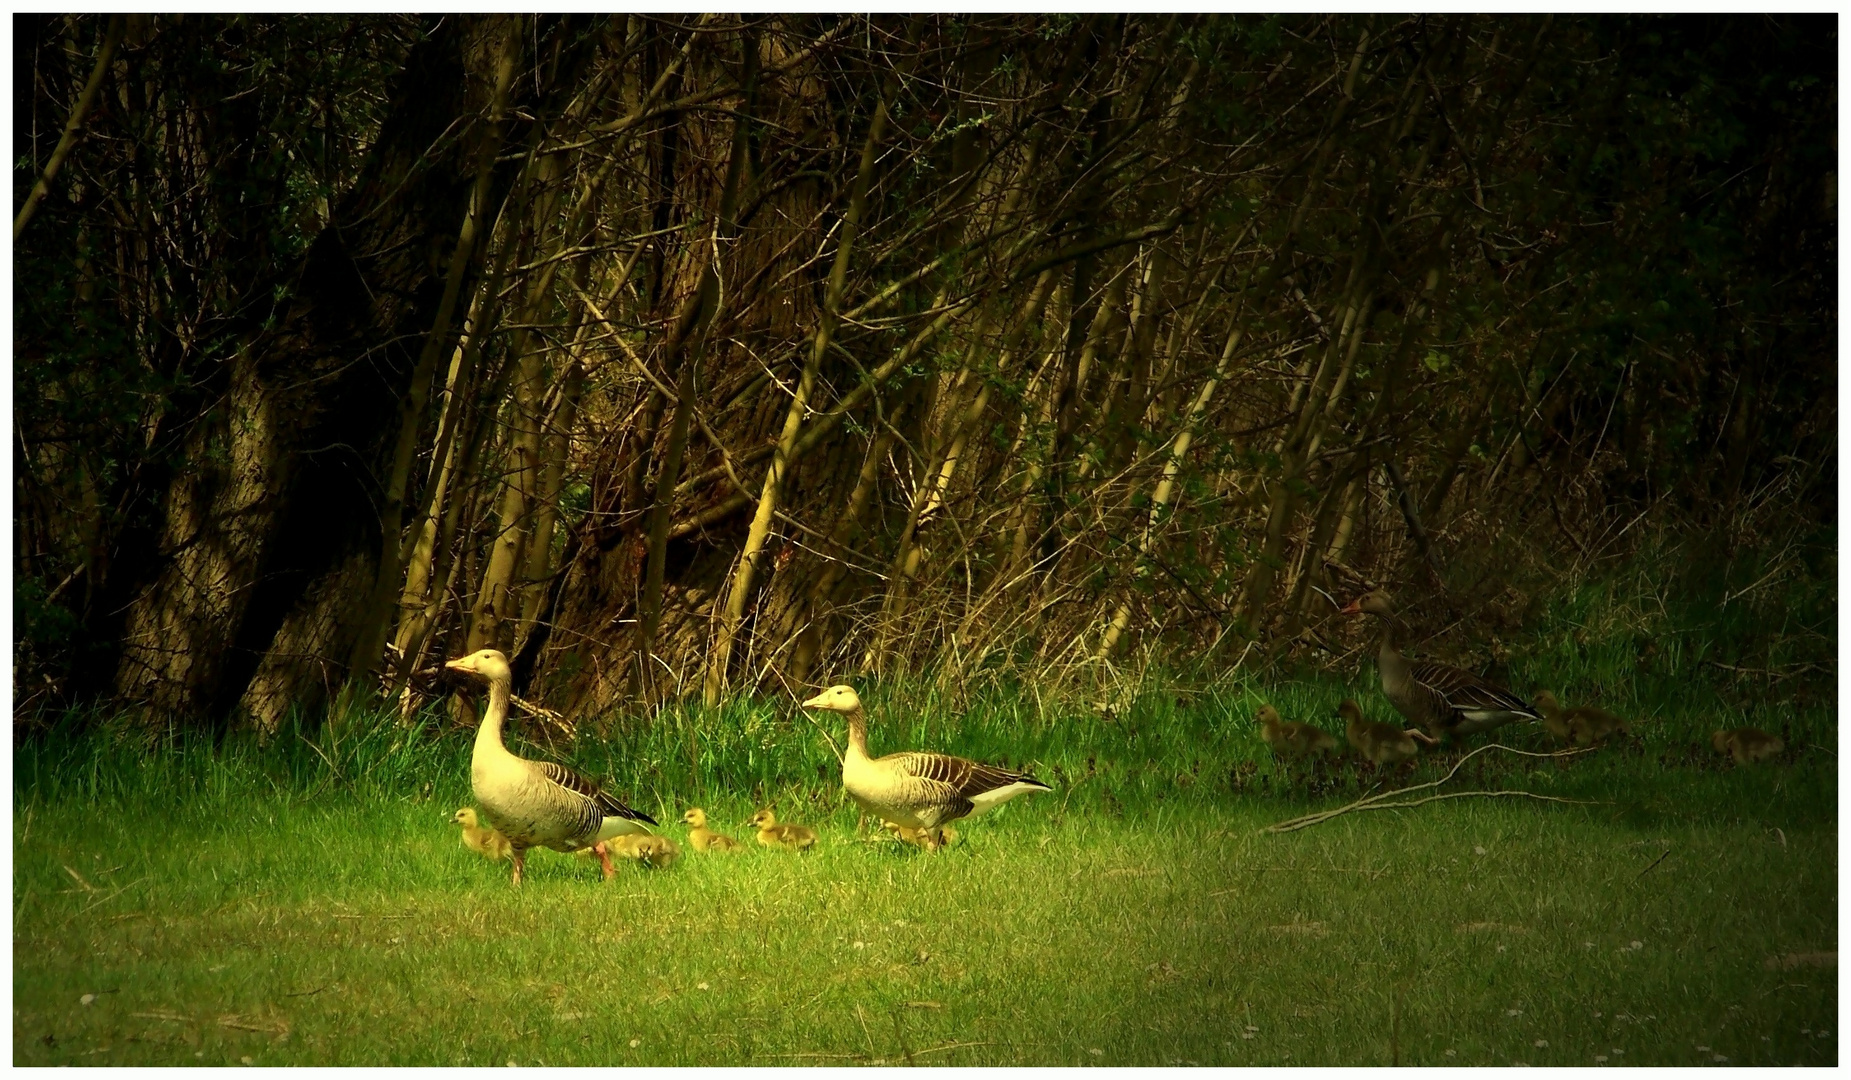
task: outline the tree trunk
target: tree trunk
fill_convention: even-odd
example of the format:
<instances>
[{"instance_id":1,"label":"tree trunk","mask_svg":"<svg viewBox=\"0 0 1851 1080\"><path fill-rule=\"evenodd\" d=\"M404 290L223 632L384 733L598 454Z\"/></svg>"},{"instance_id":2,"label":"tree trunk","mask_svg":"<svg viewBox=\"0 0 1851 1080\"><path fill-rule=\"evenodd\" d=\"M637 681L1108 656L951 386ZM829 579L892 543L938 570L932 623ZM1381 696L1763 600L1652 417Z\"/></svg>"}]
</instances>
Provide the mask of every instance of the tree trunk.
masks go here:
<instances>
[{"instance_id":1,"label":"tree trunk","mask_svg":"<svg viewBox=\"0 0 1851 1080\"><path fill-rule=\"evenodd\" d=\"M312 582L327 572L370 579L376 555L366 554L354 570L354 549L378 550L380 532L364 477L384 470L382 438L415 366L398 343L421 339L441 301L442 278L425 254L454 232L474 179L474 140L443 137L447 129L465 124L487 104L506 23L495 19L444 19L408 58L397 99L361 179L308 252L276 330L258 334L233 356L226 398L193 428L189 466L176 473L165 495L158 575L130 607L115 690L120 704L144 707L157 717L217 717L242 699L257 665ZM337 596L321 630L304 636L325 653L280 666L275 687L252 700L309 704L345 676L360 606L351 592ZM281 718L273 707L255 723L271 727ZM323 661L338 678L316 685ZM213 445L227 447L223 465L214 465Z\"/></svg>"}]
</instances>

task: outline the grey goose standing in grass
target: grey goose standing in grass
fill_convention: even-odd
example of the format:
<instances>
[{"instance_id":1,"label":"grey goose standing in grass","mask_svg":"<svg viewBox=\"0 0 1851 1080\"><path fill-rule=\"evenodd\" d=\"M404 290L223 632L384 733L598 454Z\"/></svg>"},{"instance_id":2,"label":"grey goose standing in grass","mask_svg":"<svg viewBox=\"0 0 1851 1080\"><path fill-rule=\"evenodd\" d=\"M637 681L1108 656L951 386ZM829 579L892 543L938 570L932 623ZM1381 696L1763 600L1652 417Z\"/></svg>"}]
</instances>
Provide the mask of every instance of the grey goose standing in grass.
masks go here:
<instances>
[{"instance_id":1,"label":"grey goose standing in grass","mask_svg":"<svg viewBox=\"0 0 1851 1080\"><path fill-rule=\"evenodd\" d=\"M604 842L620 835L645 832L655 819L622 803L589 779L558 763L526 760L507 750L501 738L511 694L511 671L505 656L495 649L485 649L445 664L449 670L475 675L488 682L489 702L479 726L472 755L472 789L484 819L507 838L512 848L513 884L521 884L526 848L545 847L568 853L589 847L600 860L605 880L615 873Z\"/></svg>"},{"instance_id":2,"label":"grey goose standing in grass","mask_svg":"<svg viewBox=\"0 0 1851 1080\"><path fill-rule=\"evenodd\" d=\"M1344 614L1371 614L1383 619L1384 634L1378 655L1379 672L1384 694L1405 718L1426 728L1431 735L1466 735L1489 730L1517 720L1540 720L1540 715L1510 691L1462 669L1433 661L1409 661L1394 645L1398 620L1391 596L1383 590L1371 591L1340 610Z\"/></svg>"},{"instance_id":3,"label":"grey goose standing in grass","mask_svg":"<svg viewBox=\"0 0 1851 1080\"><path fill-rule=\"evenodd\" d=\"M981 814L1025 792L1052 790L1050 786L1022 773L945 754L913 751L869 758L865 714L855 690L839 684L802 703L805 707L841 713L848 723L848 748L843 758L843 781L846 792L862 809L884 821L923 832L928 851L944 844L942 825Z\"/></svg>"}]
</instances>

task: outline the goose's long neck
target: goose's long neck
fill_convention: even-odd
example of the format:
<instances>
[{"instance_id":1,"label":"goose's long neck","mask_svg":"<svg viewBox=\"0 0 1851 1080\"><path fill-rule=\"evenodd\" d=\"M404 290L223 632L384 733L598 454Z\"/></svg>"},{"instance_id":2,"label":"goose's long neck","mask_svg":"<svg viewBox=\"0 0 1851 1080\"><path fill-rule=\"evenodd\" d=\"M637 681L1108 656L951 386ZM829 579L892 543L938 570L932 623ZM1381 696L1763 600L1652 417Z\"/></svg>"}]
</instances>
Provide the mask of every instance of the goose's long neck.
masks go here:
<instances>
[{"instance_id":1,"label":"goose's long neck","mask_svg":"<svg viewBox=\"0 0 1851 1080\"><path fill-rule=\"evenodd\" d=\"M507 755L502 734L511 695L511 681L504 678L490 679L488 704L487 709L479 725L474 748L474 756L495 755Z\"/></svg>"},{"instance_id":2,"label":"goose's long neck","mask_svg":"<svg viewBox=\"0 0 1851 1080\"><path fill-rule=\"evenodd\" d=\"M1397 683L1405 680L1409 669L1406 660L1400 653L1395 646L1396 627L1395 619L1391 616L1382 616L1384 630L1378 658L1385 682L1391 681Z\"/></svg>"},{"instance_id":3,"label":"goose's long neck","mask_svg":"<svg viewBox=\"0 0 1851 1080\"><path fill-rule=\"evenodd\" d=\"M848 726L848 749L847 756L852 757L858 756L864 759L869 758L865 713L858 707L846 714Z\"/></svg>"}]
</instances>

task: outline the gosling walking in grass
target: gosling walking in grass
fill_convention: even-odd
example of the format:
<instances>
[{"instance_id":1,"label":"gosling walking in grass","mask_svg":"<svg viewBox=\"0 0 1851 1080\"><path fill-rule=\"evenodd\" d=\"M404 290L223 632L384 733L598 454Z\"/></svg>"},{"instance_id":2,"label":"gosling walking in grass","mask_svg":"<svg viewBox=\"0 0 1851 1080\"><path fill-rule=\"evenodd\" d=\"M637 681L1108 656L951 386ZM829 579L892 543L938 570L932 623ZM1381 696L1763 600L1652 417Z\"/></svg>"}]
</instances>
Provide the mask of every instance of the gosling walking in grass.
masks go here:
<instances>
[{"instance_id":1,"label":"gosling walking in grass","mask_svg":"<svg viewBox=\"0 0 1851 1080\"><path fill-rule=\"evenodd\" d=\"M868 755L866 719L859 697L851 687L839 684L803 702L804 707L839 713L848 723L848 747L843 759L843 783L845 791L865 812L879 819L931 834L924 846L934 850L945 842L940 830L951 821L978 816L1024 793L1053 790L1030 775L945 754L918 751L893 753L877 759Z\"/></svg>"},{"instance_id":2,"label":"gosling walking in grass","mask_svg":"<svg viewBox=\"0 0 1851 1080\"><path fill-rule=\"evenodd\" d=\"M1739 767L1774 758L1784 751L1784 739L1752 727L1744 727L1739 729L1719 730L1712 735L1712 744L1717 752L1731 757Z\"/></svg>"},{"instance_id":3,"label":"gosling walking in grass","mask_svg":"<svg viewBox=\"0 0 1851 1080\"><path fill-rule=\"evenodd\" d=\"M1593 706L1562 707L1554 694L1547 690L1539 690L1534 697L1534 704L1541 714L1544 727L1559 740L1581 746L1592 746L1617 733L1624 734L1630 733L1627 724L1620 718Z\"/></svg>"},{"instance_id":4,"label":"gosling walking in grass","mask_svg":"<svg viewBox=\"0 0 1851 1080\"><path fill-rule=\"evenodd\" d=\"M666 868L680 856L680 848L668 837L651 834L628 834L608 840L607 847L612 856L634 860L653 869Z\"/></svg>"},{"instance_id":5,"label":"gosling walking in grass","mask_svg":"<svg viewBox=\"0 0 1851 1080\"><path fill-rule=\"evenodd\" d=\"M929 851L933 851L940 847L954 846L959 840L959 832L951 826L943 826L935 833L910 827L889 821L882 821L882 828L893 833L902 843L914 845Z\"/></svg>"},{"instance_id":6,"label":"gosling walking in grass","mask_svg":"<svg viewBox=\"0 0 1851 1080\"><path fill-rule=\"evenodd\" d=\"M744 846L733 838L713 832L708 826L708 819L705 810L696 806L685 812L682 821L690 826L689 843L697 853L710 853L730 854L744 851Z\"/></svg>"},{"instance_id":7,"label":"gosling walking in grass","mask_svg":"<svg viewBox=\"0 0 1851 1080\"><path fill-rule=\"evenodd\" d=\"M800 825L778 823L773 808L767 807L758 811L748 823L757 830L758 844L769 848L799 851L805 851L815 844L818 836L813 829Z\"/></svg>"},{"instance_id":8,"label":"gosling walking in grass","mask_svg":"<svg viewBox=\"0 0 1851 1080\"><path fill-rule=\"evenodd\" d=\"M511 844L507 837L495 829L481 827L476 810L470 807L457 809L451 822L462 826L461 839L464 847L491 861L498 861L510 858L512 854Z\"/></svg>"},{"instance_id":9,"label":"gosling walking in grass","mask_svg":"<svg viewBox=\"0 0 1851 1080\"><path fill-rule=\"evenodd\" d=\"M1266 704L1260 707L1255 717L1263 741L1267 743L1275 758L1295 762L1335 755L1339 744L1332 735L1310 724L1284 721L1274 705Z\"/></svg>"},{"instance_id":10,"label":"gosling walking in grass","mask_svg":"<svg viewBox=\"0 0 1851 1080\"><path fill-rule=\"evenodd\" d=\"M1345 699L1339 704L1338 713L1345 723L1346 739L1358 756L1378 767L1398 765L1416 758L1418 751L1414 734L1395 725L1366 719L1355 700Z\"/></svg>"}]
</instances>

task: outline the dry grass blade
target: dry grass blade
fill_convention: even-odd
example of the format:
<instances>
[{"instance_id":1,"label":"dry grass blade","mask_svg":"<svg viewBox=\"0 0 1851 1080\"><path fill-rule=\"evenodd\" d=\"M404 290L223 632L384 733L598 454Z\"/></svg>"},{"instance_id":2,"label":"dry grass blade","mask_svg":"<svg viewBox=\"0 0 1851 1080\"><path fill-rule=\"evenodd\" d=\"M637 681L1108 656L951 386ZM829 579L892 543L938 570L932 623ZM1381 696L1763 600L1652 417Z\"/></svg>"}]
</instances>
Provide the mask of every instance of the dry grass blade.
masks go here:
<instances>
[{"instance_id":1,"label":"dry grass blade","mask_svg":"<svg viewBox=\"0 0 1851 1080\"><path fill-rule=\"evenodd\" d=\"M919 1056L961 1048L988 1046L993 1044L989 1041L969 1041L950 1043L917 1051L914 1056Z\"/></svg>"},{"instance_id":2,"label":"dry grass blade","mask_svg":"<svg viewBox=\"0 0 1851 1080\"><path fill-rule=\"evenodd\" d=\"M193 1018L187 1015L168 1010L154 1010L146 1011L130 1012L131 1017L181 1023L193 1022Z\"/></svg>"},{"instance_id":3,"label":"dry grass blade","mask_svg":"<svg viewBox=\"0 0 1851 1080\"><path fill-rule=\"evenodd\" d=\"M231 1029L266 1034L276 1037L286 1036L290 1031L292 1026L284 1020L264 1021L236 1014L221 1015L216 1021L219 1026Z\"/></svg>"}]
</instances>

